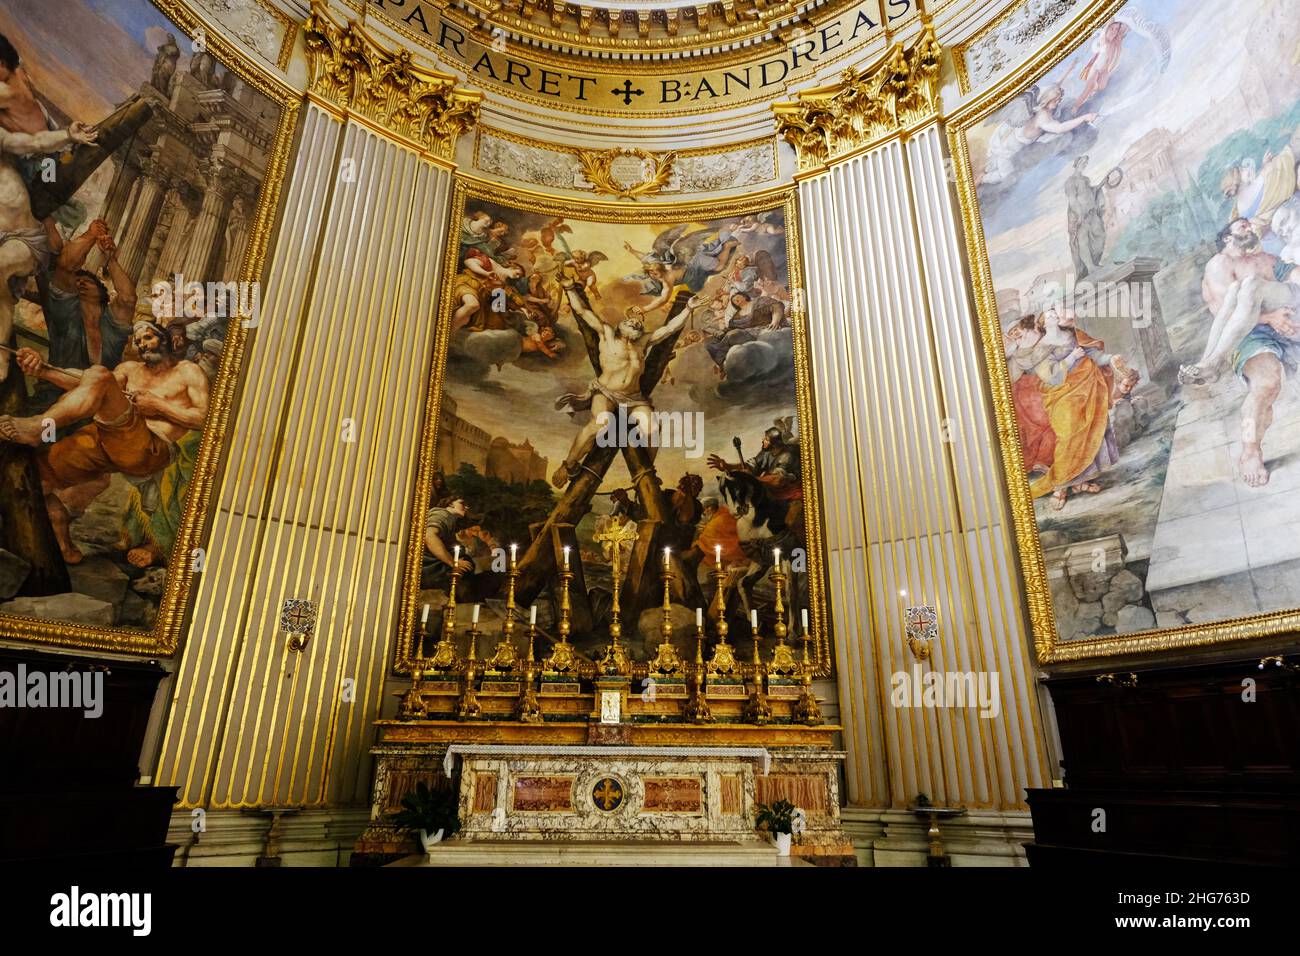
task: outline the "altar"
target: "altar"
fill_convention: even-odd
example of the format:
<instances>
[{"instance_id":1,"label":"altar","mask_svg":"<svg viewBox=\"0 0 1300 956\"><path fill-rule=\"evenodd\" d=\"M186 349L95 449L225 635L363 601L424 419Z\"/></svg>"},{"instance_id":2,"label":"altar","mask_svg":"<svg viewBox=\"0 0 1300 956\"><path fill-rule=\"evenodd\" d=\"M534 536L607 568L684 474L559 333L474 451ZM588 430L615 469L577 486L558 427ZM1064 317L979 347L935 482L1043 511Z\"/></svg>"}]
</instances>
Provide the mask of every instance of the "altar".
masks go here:
<instances>
[{"instance_id":1,"label":"altar","mask_svg":"<svg viewBox=\"0 0 1300 956\"><path fill-rule=\"evenodd\" d=\"M556 560L554 638L539 628L537 604L530 607L526 626L515 596L519 571L512 548L503 605L493 611L500 632L490 657L478 657L483 605L473 605L467 629L458 620L459 570L452 569L439 639L425 658L429 615L412 647L412 686L401 695L398 717L377 722L376 771L369 827L357 842L354 857L359 864L384 864L417 852L411 830L400 830L392 815L422 785L454 796L456 834L428 857L478 860L468 844L496 847L555 844L598 849L589 863L616 849L695 845L699 861L744 860L770 856L771 839L757 828L759 809L782 806L797 819L794 855L830 865L852 864L855 856L840 823L840 764L845 755L832 747L838 727L824 721L813 687L813 675L829 670L829 649L812 636L803 613L802 641L792 641L780 549L774 552L775 600L771 652L763 653L764 629L757 609L749 611L748 654L731 640L726 574L719 560L712 569L714 592L709 608L695 611L694 635L680 633L680 578L666 547L658 573L662 590L655 657L637 662L623 645L623 579L620 548L611 549L612 590L605 643L597 654L583 654L571 643L574 567L562 532L551 538ZM628 524L605 533L615 545L654 535L655 528ZM538 660L537 643L549 638L549 653ZM693 857L663 857L679 866Z\"/></svg>"}]
</instances>

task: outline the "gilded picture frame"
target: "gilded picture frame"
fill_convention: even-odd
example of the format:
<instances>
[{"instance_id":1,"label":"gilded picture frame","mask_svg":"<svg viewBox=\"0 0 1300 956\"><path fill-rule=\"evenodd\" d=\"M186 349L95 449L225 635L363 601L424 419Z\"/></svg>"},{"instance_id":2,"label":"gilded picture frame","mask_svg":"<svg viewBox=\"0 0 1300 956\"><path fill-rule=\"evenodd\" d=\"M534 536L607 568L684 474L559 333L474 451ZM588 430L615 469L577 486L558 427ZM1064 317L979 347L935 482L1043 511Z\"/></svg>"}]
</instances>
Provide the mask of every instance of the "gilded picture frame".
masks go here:
<instances>
[{"instance_id":1,"label":"gilded picture frame","mask_svg":"<svg viewBox=\"0 0 1300 956\"><path fill-rule=\"evenodd\" d=\"M772 189L735 199L645 204L577 200L537 193L458 173L451 202L437 311L437 328L428 379L429 385L421 431L418 469L411 509L393 671L400 674L410 673L421 611L418 601L425 527L436 464L437 435L452 322L454 277L457 270L461 226L468 203L481 200L529 212L609 224L695 221L745 215L778 208L783 212L790 291L803 289L795 188ZM794 354L795 402L798 416L802 489L806 512L807 586L810 631L824 648L822 676L832 674L829 608L826 601L824 516L822 510L817 435L806 316L800 309L791 318ZM634 666L634 675L645 670L644 664Z\"/></svg>"},{"instance_id":2,"label":"gilded picture frame","mask_svg":"<svg viewBox=\"0 0 1300 956\"><path fill-rule=\"evenodd\" d=\"M0 614L0 637L56 648L168 657L178 652L196 578L202 571L195 569L195 550L202 546L210 524L212 495L224 470L222 452L231 415L235 412L241 391L243 358L254 331L232 317L227 325L221 357L209 389L208 410L181 519L167 564L165 579L152 628L104 626ZM202 37L204 47L223 69L235 75L280 110L255 205L249 217L249 230L241 267L234 281L257 282L263 273L272 241L283 184L298 125L303 95L227 37L221 29L191 11L182 0L144 0L180 30L180 41L192 50L195 37ZM290 22L280 52L278 63L286 62L297 32Z\"/></svg>"},{"instance_id":3,"label":"gilded picture frame","mask_svg":"<svg viewBox=\"0 0 1300 956\"><path fill-rule=\"evenodd\" d=\"M1244 641L1300 630L1300 610L1288 609L1210 622L1143 629L1082 639L1063 639L1057 626L1042 543L1025 467L998 307L968 137L969 132L1009 104L1070 57L1125 6L1126 0L1108 0L1075 17L1056 38L1010 73L944 118L964 231L974 299L1007 488L1036 657L1040 664L1058 664L1143 654L1167 653Z\"/></svg>"}]
</instances>

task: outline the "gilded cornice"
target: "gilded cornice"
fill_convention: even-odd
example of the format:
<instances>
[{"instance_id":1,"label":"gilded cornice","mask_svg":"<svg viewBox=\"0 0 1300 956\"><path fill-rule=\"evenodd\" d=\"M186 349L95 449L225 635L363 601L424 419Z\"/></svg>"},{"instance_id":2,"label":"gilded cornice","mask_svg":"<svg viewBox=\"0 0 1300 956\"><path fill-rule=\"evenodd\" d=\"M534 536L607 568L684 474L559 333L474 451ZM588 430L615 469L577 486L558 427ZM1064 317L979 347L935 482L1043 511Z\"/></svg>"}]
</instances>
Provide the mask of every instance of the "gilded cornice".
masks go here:
<instances>
[{"instance_id":1,"label":"gilded cornice","mask_svg":"<svg viewBox=\"0 0 1300 956\"><path fill-rule=\"evenodd\" d=\"M482 92L457 88L455 75L415 66L408 49L387 49L354 20L341 25L330 18L322 5L314 3L303 28L309 69L308 95L345 115L361 118L430 155L450 162L458 138L472 128L478 119Z\"/></svg>"},{"instance_id":2,"label":"gilded cornice","mask_svg":"<svg viewBox=\"0 0 1300 956\"><path fill-rule=\"evenodd\" d=\"M800 172L817 169L832 161L911 127L939 112L940 65L942 50L931 21L926 17L921 32L909 47L896 42L879 64L861 73L851 69L844 70L840 83L800 92L795 100L773 104L778 133L795 148Z\"/></svg>"}]
</instances>

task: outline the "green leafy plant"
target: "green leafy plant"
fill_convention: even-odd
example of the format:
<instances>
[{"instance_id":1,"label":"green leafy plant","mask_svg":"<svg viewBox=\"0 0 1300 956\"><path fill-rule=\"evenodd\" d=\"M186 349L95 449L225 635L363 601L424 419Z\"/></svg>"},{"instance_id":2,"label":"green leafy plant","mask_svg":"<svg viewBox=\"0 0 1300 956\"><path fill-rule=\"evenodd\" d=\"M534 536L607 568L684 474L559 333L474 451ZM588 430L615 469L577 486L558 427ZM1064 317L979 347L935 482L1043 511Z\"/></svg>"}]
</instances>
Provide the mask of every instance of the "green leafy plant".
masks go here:
<instances>
[{"instance_id":1,"label":"green leafy plant","mask_svg":"<svg viewBox=\"0 0 1300 956\"><path fill-rule=\"evenodd\" d=\"M756 824L759 829L763 829L773 834L791 834L793 830L793 815L796 808L788 800L779 800L770 805L759 803L756 807Z\"/></svg>"},{"instance_id":2,"label":"green leafy plant","mask_svg":"<svg viewBox=\"0 0 1300 956\"><path fill-rule=\"evenodd\" d=\"M405 829L435 833L439 830L444 830L444 838L449 837L460 829L460 822L458 818L458 797L452 790L440 788L431 788L422 780L414 790L407 793L401 800L402 809L391 816L393 824Z\"/></svg>"}]
</instances>

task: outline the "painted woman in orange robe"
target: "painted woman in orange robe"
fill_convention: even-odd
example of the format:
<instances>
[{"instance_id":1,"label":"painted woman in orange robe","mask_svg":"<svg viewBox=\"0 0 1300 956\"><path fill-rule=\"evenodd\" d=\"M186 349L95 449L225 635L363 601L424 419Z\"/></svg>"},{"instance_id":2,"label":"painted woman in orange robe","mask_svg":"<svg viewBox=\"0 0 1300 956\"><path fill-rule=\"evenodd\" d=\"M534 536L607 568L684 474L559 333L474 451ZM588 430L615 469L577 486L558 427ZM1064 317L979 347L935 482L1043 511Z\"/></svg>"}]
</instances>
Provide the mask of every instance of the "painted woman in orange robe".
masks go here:
<instances>
[{"instance_id":1,"label":"painted woman in orange robe","mask_svg":"<svg viewBox=\"0 0 1300 956\"><path fill-rule=\"evenodd\" d=\"M1056 437L1051 427L1043 398L1044 383L1036 372L1037 366L1048 358L1051 347L1040 344L1044 333L1037 316L1031 314L1021 318L1006 331L1007 364L1012 383L1012 398L1020 439L1025 474L1048 471L1051 467L1055 451Z\"/></svg>"},{"instance_id":2,"label":"painted woman in orange robe","mask_svg":"<svg viewBox=\"0 0 1300 956\"><path fill-rule=\"evenodd\" d=\"M1093 478L1118 461L1118 448L1109 420L1113 389L1112 357L1102 352L1103 343L1073 326L1073 313L1064 308L1047 310L1042 317L1044 332L1042 343L1050 347L1047 359L1034 369L1043 384L1043 405L1056 441L1050 469L1030 482L1030 492L1035 498L1052 492L1054 510L1061 510L1071 492L1097 493L1102 489Z\"/></svg>"}]
</instances>

